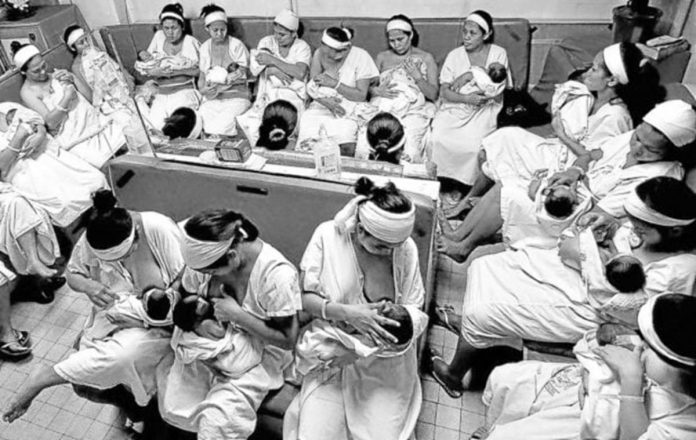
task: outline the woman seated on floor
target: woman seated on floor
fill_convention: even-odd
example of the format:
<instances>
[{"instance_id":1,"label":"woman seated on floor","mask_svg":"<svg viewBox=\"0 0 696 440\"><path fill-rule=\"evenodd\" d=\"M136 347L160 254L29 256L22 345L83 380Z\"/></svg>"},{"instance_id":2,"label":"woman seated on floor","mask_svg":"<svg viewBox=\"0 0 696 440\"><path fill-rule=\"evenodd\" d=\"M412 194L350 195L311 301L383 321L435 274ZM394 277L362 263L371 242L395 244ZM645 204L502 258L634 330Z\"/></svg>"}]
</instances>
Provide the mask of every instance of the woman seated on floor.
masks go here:
<instances>
[{"instance_id":1,"label":"woman seated on floor","mask_svg":"<svg viewBox=\"0 0 696 440\"><path fill-rule=\"evenodd\" d=\"M557 440L572 440L580 438L619 438L623 440L647 440L692 439L696 434L696 346L691 338L683 336L695 334L696 298L686 295L667 293L652 298L639 310L637 326L642 342L632 349L618 344L599 347L594 354L605 363L618 386L618 394L603 407L605 411L595 419L585 416L588 403L587 382L582 377L579 364L564 364L529 361L497 367L491 374L483 398L487 408L485 425L477 430L472 438L495 440L518 438L532 440L548 439L550 434ZM592 434L601 433L605 435L598 437Z\"/></svg>"},{"instance_id":2,"label":"woman seated on floor","mask_svg":"<svg viewBox=\"0 0 696 440\"><path fill-rule=\"evenodd\" d=\"M247 439L256 428L257 410L269 391L279 389L284 383L283 371L292 361L291 350L295 343L299 327L297 313L302 307L297 270L280 252L260 239L257 228L242 215L230 210L212 210L202 212L188 219L182 226L184 260L187 266L182 279L182 290L189 295L197 295L214 303L214 317L226 326L245 334L252 344L262 351L262 360L238 375L211 374L211 370L199 359L187 364L179 355L172 366L171 358L158 367L160 410L164 419L178 427L198 433L198 439Z\"/></svg>"},{"instance_id":3,"label":"woman seated on floor","mask_svg":"<svg viewBox=\"0 0 696 440\"><path fill-rule=\"evenodd\" d=\"M560 185L568 187L576 185L585 186L585 193L597 204L593 209L618 218L623 216L622 204L624 199L638 183L655 176L683 177L683 170L680 161L685 159L693 148L689 145L696 139L696 112L691 106L680 100L671 100L659 104L644 117L642 123L634 130L605 141L601 146L602 157L594 161L589 155L578 157L572 166L550 177L548 186ZM503 185L499 182L483 197L456 230L448 232L448 224L442 222L445 233L439 244L439 250L458 261L462 261L479 245L492 238L502 228L504 242L511 248L532 244L544 248L554 247L558 237L557 231L546 228L538 221L535 201L530 199L528 188L522 185Z\"/></svg>"},{"instance_id":4,"label":"woman seated on floor","mask_svg":"<svg viewBox=\"0 0 696 440\"><path fill-rule=\"evenodd\" d=\"M422 311L424 292L416 246L411 236L415 220L415 205L391 183L378 188L369 179L362 177L356 184L357 197L348 203L333 219L320 225L316 230L302 258L303 308L317 321L342 330L351 329L384 348L384 353L363 357L349 353L331 361L326 369L318 369L307 372L302 381L302 389L284 416L284 439L406 439L412 435L420 412L422 396L416 356L416 340L427 324L427 317ZM410 342L394 350L397 339L388 329L400 324L384 315L385 302L405 306L414 330Z\"/></svg>"},{"instance_id":5,"label":"woman seated on floor","mask_svg":"<svg viewBox=\"0 0 696 440\"><path fill-rule=\"evenodd\" d=\"M49 73L50 68L35 45L22 45L13 41L14 64L25 78L20 91L21 98L27 107L36 112L43 118L50 133L54 135L61 148L69 151L99 169L115 153L125 145L124 126L117 117L104 115L84 97L90 93L89 86L82 80L66 70L59 69Z\"/></svg>"},{"instance_id":6,"label":"woman seated on floor","mask_svg":"<svg viewBox=\"0 0 696 440\"><path fill-rule=\"evenodd\" d=\"M589 300L589 288L580 272L564 263L557 249L524 248L476 258L469 267L463 303L457 351L449 364L439 357L433 358L433 376L451 396L460 395L463 388L462 381L481 349L498 345L505 345L521 349L523 340L574 343L586 332L605 319L599 307ZM648 298L663 292L692 294L696 275L696 196L683 182L667 177L655 177L641 183L625 198L624 209L628 217L630 229L625 230L633 254L643 263L646 281L636 300L627 304L625 312L629 313ZM584 219L597 235L610 239L617 234L617 221L606 214L589 213ZM453 317L449 315L445 321L453 323Z\"/></svg>"},{"instance_id":7,"label":"woman seated on floor","mask_svg":"<svg viewBox=\"0 0 696 440\"><path fill-rule=\"evenodd\" d=\"M85 234L78 240L68 266L68 283L74 291L85 293L93 304L92 312L86 322L79 344L79 350L56 364L43 366L32 373L2 416L5 421L11 422L24 414L36 396L44 389L66 383L98 390L108 390L121 385L129 390L138 406L145 407L156 392L155 369L160 362L170 351L170 331L164 328L125 327L105 336L92 337L97 328L95 318L104 313L119 297L131 295L141 296L144 289L150 287L178 289L178 281L184 266L179 228L170 218L154 212L136 212L117 207L115 197L109 191L100 191L94 197L94 212L88 223Z\"/></svg>"}]
</instances>

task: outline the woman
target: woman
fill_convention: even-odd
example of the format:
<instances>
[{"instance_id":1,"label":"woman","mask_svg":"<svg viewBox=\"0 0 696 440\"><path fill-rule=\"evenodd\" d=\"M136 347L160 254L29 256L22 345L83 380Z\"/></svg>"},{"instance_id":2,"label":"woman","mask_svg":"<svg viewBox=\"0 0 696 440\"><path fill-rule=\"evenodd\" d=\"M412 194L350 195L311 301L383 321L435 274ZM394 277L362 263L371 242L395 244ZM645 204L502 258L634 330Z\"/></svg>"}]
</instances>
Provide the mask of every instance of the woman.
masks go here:
<instances>
[{"instance_id":1,"label":"woman","mask_svg":"<svg viewBox=\"0 0 696 440\"><path fill-rule=\"evenodd\" d=\"M256 146L266 148L270 150L276 150L285 149L288 145L291 137L295 135L296 128L298 120L298 112L295 106L286 100L277 100L267 105L263 112L261 124L258 130L258 139Z\"/></svg>"},{"instance_id":2,"label":"woman","mask_svg":"<svg viewBox=\"0 0 696 440\"><path fill-rule=\"evenodd\" d=\"M49 215L52 223L60 227L67 227L77 220L92 204L91 197L94 192L107 186L106 177L98 170L69 151L60 151L60 147L51 135L47 134L43 119L35 112L28 109L17 103L0 103L0 180L11 184L16 190Z\"/></svg>"},{"instance_id":3,"label":"woman","mask_svg":"<svg viewBox=\"0 0 696 440\"><path fill-rule=\"evenodd\" d=\"M236 134L236 117L244 113L250 106L250 94L246 82L248 74L249 58L249 52L242 42L238 39L228 35L227 16L223 9L213 4L209 4L203 8L201 15L204 19L205 28L211 37L200 46L199 67L201 72L198 82L198 86L204 98L199 111L203 119L203 132L210 134L232 136Z\"/></svg>"},{"instance_id":4,"label":"woman","mask_svg":"<svg viewBox=\"0 0 696 440\"><path fill-rule=\"evenodd\" d=\"M85 234L78 240L68 266L68 282L71 288L88 296L94 307L85 324L78 351L55 365L43 367L33 372L2 417L9 423L25 413L36 396L46 388L66 383L104 390L123 385L131 392L137 405L145 407L156 392L155 370L160 361L172 350L169 346L170 331L160 328L124 328L105 338L93 339L90 332L96 316L111 306L120 295L141 295L143 290L148 287L177 288L178 279L184 266L180 245L180 231L171 219L155 212L134 212L115 206L116 200L109 191L100 191L94 197L94 213L87 225Z\"/></svg>"},{"instance_id":5,"label":"woman","mask_svg":"<svg viewBox=\"0 0 696 440\"><path fill-rule=\"evenodd\" d=\"M251 55L250 68L252 75L258 76L257 98L252 108L237 118L237 122L252 145L255 145L259 137L258 131L265 108L269 103L279 100L287 101L295 107L299 117L304 109L305 101L307 97L305 87L311 56L311 48L305 41L298 37L299 19L295 13L289 10L283 10L273 20L273 34L262 38Z\"/></svg>"},{"instance_id":6,"label":"woman","mask_svg":"<svg viewBox=\"0 0 696 440\"><path fill-rule=\"evenodd\" d=\"M331 221L323 223L316 230L301 261L303 284L303 308L315 319L321 319L338 328L350 327L388 347L395 339L383 326L395 322L379 314L385 300L406 307L413 323L413 342L425 328L428 318L422 311L424 292L415 244L411 238L415 217L415 205L391 183L376 188L368 178L361 178L356 185L357 196ZM320 439L406 439L412 436L421 406L421 390L416 357L416 344L412 342L406 349L395 356L348 357L333 362L328 370L315 370L304 376L301 390L286 414L284 422L284 439Z\"/></svg>"},{"instance_id":7,"label":"woman","mask_svg":"<svg viewBox=\"0 0 696 440\"><path fill-rule=\"evenodd\" d=\"M667 293L651 298L640 310L637 325L644 343L631 350L620 345L609 345L599 348L596 352L619 381L618 412L600 420L599 427L610 430L618 425L620 440L689 439L696 435L696 390L693 385L696 378L696 353L693 342L683 336L696 330L693 317L696 312L696 298L684 295ZM548 438L551 432L554 439L577 439L585 427L581 420L583 387L577 374L571 376L565 372L577 371L577 365L543 363L532 361L498 367L491 375L483 398L488 407L485 426L477 430L478 438L497 440L513 438L537 439Z\"/></svg>"},{"instance_id":8,"label":"woman","mask_svg":"<svg viewBox=\"0 0 696 440\"><path fill-rule=\"evenodd\" d=\"M407 140L404 152L413 163L421 163L424 159L424 137L435 111L434 103L438 97L437 65L432 54L418 48L419 35L412 22L407 16L399 14L392 17L387 21L385 34L390 49L377 54L376 64L380 74L379 83L370 87L371 103L378 106L386 104L390 109L379 109L392 112L401 120L406 131ZM401 90L402 85L397 82L402 77L409 80L415 88L415 95L409 94L410 90ZM396 107L392 105L397 98L406 99L409 105Z\"/></svg>"},{"instance_id":9,"label":"woman","mask_svg":"<svg viewBox=\"0 0 696 440\"><path fill-rule=\"evenodd\" d=\"M133 77L104 52L96 48L89 34L82 28L76 25L72 25L65 29L63 39L68 49L75 56L71 69L72 73L83 81L87 86L85 97L105 115L117 115L123 118L126 124L132 115L130 97L135 87Z\"/></svg>"},{"instance_id":10,"label":"woman","mask_svg":"<svg viewBox=\"0 0 696 440\"><path fill-rule=\"evenodd\" d=\"M70 151L96 168L101 168L106 161L125 144L124 127L119 121L101 114L85 97L91 93L88 85L78 77L66 70L58 70L48 74L49 67L36 46L13 44L14 63L25 78L20 93L22 101L43 118L50 133L54 135L62 149Z\"/></svg>"},{"instance_id":11,"label":"woman","mask_svg":"<svg viewBox=\"0 0 696 440\"><path fill-rule=\"evenodd\" d=\"M582 81L590 93L595 96L587 118L586 133L577 140L567 131L561 115L563 108L575 105L571 99L554 115L552 124L556 137L545 139L519 127L509 127L498 130L483 140L482 145L485 162L469 194L448 214L451 218L462 212L469 204L471 197L481 197L494 182L500 182L504 185L515 184L527 186L538 169L548 169L551 173L565 169L578 157L592 153L598 159L602 143L639 125L646 113L664 98L665 91L659 84L659 76L652 65L642 63L642 53L633 43L618 43L604 49L595 56L592 67L582 76Z\"/></svg>"},{"instance_id":12,"label":"woman","mask_svg":"<svg viewBox=\"0 0 696 440\"><path fill-rule=\"evenodd\" d=\"M460 192L465 191L465 185L473 185L477 172L477 159L481 140L495 129L497 115L502 107L502 98L489 100L480 93L462 94L458 92L465 82L470 69L477 66L486 69L493 63L500 63L509 70L507 52L501 47L493 44L494 31L492 18L487 12L478 10L469 15L464 22L463 45L449 53L440 72L440 96L442 101L467 106L476 106L478 110L466 125L462 125L456 111L448 110L438 110L432 122L432 130L428 148L432 153L433 159L437 166L438 177L449 179L445 181ZM509 74L507 84L513 85Z\"/></svg>"},{"instance_id":13,"label":"woman","mask_svg":"<svg viewBox=\"0 0 696 440\"><path fill-rule=\"evenodd\" d=\"M306 140L319 138L320 127L324 126L333 140L341 146L343 154L353 156L358 132L358 124L347 111L357 103L366 101L369 83L380 74L372 59L365 50L352 45L353 32L345 28L331 27L324 30L321 47L316 50L313 57L310 72L310 78L318 88L331 88L337 92L334 97L314 99L301 118L298 139L298 146Z\"/></svg>"},{"instance_id":14,"label":"woman","mask_svg":"<svg viewBox=\"0 0 696 440\"><path fill-rule=\"evenodd\" d=\"M615 217L623 217L622 205L624 197L640 182L655 176L669 176L681 179L684 172L678 160L685 156L682 150L696 138L696 112L690 105L678 100L671 100L658 105L645 116L642 123L634 130L605 141L601 146L602 157L595 161L588 155L578 157L572 165L551 179L548 185L561 184L571 185L581 181L586 182L593 198L597 202L597 208ZM483 197L457 230L441 240L440 250L456 260L464 260L476 246L493 236L502 226L504 240L510 247L519 247L525 243L541 247L553 247L558 237L542 227L536 219L535 203L527 196L527 189L520 185L503 185L499 183Z\"/></svg>"},{"instance_id":15,"label":"woman","mask_svg":"<svg viewBox=\"0 0 696 440\"><path fill-rule=\"evenodd\" d=\"M159 376L161 404L160 409L165 420L187 430L197 431L200 440L225 438L246 439L253 433L256 423L256 411L268 392L283 386L283 371L293 359L290 351L294 345L299 327L297 313L301 308L301 302L297 271L287 259L274 248L260 239L256 227L242 215L226 209L201 212L187 220L182 228L185 260L187 268L182 280L182 287L187 292L214 300L215 316L220 322L235 326L264 348L262 362L236 379L224 378L206 373L208 368L201 364L185 367L175 362L169 371L169 364L161 366ZM175 417L171 410L183 407L192 408L190 417L183 419Z\"/></svg>"},{"instance_id":16,"label":"woman","mask_svg":"<svg viewBox=\"0 0 696 440\"><path fill-rule=\"evenodd\" d=\"M602 320L602 316L588 301L588 288L579 272L563 264L555 249L524 248L476 258L469 268L462 312L462 324L456 353L449 365L439 358L433 358L433 375L450 395L459 395L463 389L461 381L481 348L497 345L508 345L520 349L523 339L548 342L576 342L584 333L593 328ZM666 177L656 177L639 184L630 197L625 197L624 209L633 228L634 242L640 243L632 252L643 263L646 279L642 294L644 299L666 292L689 294L693 292L696 275L696 256L692 253L696 246L696 195L678 180ZM593 215L588 220L594 219L593 228L597 234L612 237L606 223L608 216Z\"/></svg>"},{"instance_id":17,"label":"woman","mask_svg":"<svg viewBox=\"0 0 696 440\"><path fill-rule=\"evenodd\" d=\"M159 16L161 29L156 32L147 50L139 53L140 62L135 65L147 77L155 81L158 87L158 91L154 98L147 113L150 124L156 129L162 129L166 117L170 116L173 111L180 107L198 108L200 101L200 95L195 87L195 79L199 74L198 66L200 43L193 37L184 33L185 23L183 15L183 7L178 3L165 5Z\"/></svg>"}]
</instances>

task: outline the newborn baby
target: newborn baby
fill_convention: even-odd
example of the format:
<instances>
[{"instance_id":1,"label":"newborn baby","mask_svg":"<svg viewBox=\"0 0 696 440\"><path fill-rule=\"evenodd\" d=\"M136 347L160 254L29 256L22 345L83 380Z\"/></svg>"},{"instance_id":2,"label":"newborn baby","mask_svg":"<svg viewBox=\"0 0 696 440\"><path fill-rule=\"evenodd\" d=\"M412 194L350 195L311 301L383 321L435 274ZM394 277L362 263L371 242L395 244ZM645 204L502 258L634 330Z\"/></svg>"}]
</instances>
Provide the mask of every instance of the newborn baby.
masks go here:
<instances>
[{"instance_id":1,"label":"newborn baby","mask_svg":"<svg viewBox=\"0 0 696 440\"><path fill-rule=\"evenodd\" d=\"M411 107L416 107L424 105L425 98L416 84L415 80L408 74L405 65L408 62L418 67L424 78L426 75L426 66L417 58L411 57L396 67L386 70L380 74L380 85L388 85L391 91L398 93L395 98L389 98L377 96L371 99L370 103L378 108L379 112L384 112L391 113L400 118L404 117Z\"/></svg>"},{"instance_id":2,"label":"newborn baby","mask_svg":"<svg viewBox=\"0 0 696 440\"><path fill-rule=\"evenodd\" d=\"M266 65L261 65L256 61L258 54L263 52L274 55L270 49L266 48L260 49L252 49L250 52L250 70L251 74L257 76L263 73L267 80L274 86L269 90L265 91L266 95L264 98L265 103L273 102L279 99L285 99L282 94L278 94L278 89L287 89L292 90L296 95L302 99L306 99L307 93L305 82L292 77L287 81L282 80L276 75L265 73Z\"/></svg>"},{"instance_id":3,"label":"newborn baby","mask_svg":"<svg viewBox=\"0 0 696 440\"><path fill-rule=\"evenodd\" d=\"M551 106L552 115L555 115L561 119L566 134L576 141L582 141L588 134L588 120L594 101L594 97L585 84L579 81L572 80L557 85L552 99Z\"/></svg>"},{"instance_id":4,"label":"newborn baby","mask_svg":"<svg viewBox=\"0 0 696 440\"><path fill-rule=\"evenodd\" d=\"M166 70L173 71L189 69L197 66L197 62L188 58L178 55L169 55L159 52L152 54L146 51L141 51L139 54L139 60L135 62L134 67L137 71L143 75L150 76L152 71L161 70Z\"/></svg>"},{"instance_id":5,"label":"newborn baby","mask_svg":"<svg viewBox=\"0 0 696 440\"><path fill-rule=\"evenodd\" d=\"M471 67L469 71L464 74L462 78L466 81L463 85L458 86L461 82L454 83L449 87L456 92L463 95L478 93L489 99L494 98L502 94L506 86L507 74L507 69L502 63L491 63L487 70L477 66ZM492 101L489 100L480 105L470 104L455 103L443 101L440 108L456 112L457 116L462 119L462 124L466 123L482 106Z\"/></svg>"}]
</instances>

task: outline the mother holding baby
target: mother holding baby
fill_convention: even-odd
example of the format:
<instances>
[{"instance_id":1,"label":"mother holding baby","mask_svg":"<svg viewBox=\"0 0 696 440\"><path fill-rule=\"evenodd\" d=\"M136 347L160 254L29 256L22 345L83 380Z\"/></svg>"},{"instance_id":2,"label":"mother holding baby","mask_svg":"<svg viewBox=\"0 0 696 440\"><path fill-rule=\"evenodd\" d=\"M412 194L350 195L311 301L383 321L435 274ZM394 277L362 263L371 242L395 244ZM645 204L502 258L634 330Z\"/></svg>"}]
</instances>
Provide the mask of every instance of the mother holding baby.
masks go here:
<instances>
[{"instance_id":1,"label":"mother holding baby","mask_svg":"<svg viewBox=\"0 0 696 440\"><path fill-rule=\"evenodd\" d=\"M413 433L421 404L421 390L416 358L416 339L425 327L428 318L422 311L424 292L416 246L411 237L415 219L415 205L391 183L377 188L368 178L361 178L356 185L357 195L333 219L322 224L316 229L302 259L301 268L304 310L317 320L339 329L351 328L387 351L394 348L395 338L384 326L393 326L399 323L382 315L387 301L405 308L413 324L413 335L410 342L393 354L383 353L364 357L349 353L327 362L326 367L305 372L301 391L289 408L284 421L284 440L301 439L305 440L362 438L407 439Z\"/></svg>"}]
</instances>

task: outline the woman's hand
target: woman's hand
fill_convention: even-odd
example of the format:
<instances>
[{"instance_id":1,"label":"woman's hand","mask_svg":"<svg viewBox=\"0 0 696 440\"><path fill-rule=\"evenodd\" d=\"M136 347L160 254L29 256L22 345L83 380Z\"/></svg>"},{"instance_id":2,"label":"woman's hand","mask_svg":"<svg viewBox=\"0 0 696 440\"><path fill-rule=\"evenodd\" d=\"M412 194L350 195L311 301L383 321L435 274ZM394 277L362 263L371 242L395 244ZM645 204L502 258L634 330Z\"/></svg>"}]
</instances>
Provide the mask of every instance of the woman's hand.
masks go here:
<instances>
[{"instance_id":1,"label":"woman's hand","mask_svg":"<svg viewBox=\"0 0 696 440\"><path fill-rule=\"evenodd\" d=\"M404 68L409 76L416 82L423 79L423 75L420 69L421 64L420 60L416 61L412 58L408 58L404 64Z\"/></svg>"},{"instance_id":2,"label":"woman's hand","mask_svg":"<svg viewBox=\"0 0 696 440\"><path fill-rule=\"evenodd\" d=\"M339 82L337 79L325 73L321 73L314 78L315 83L319 86L324 87L336 88Z\"/></svg>"},{"instance_id":3,"label":"woman's hand","mask_svg":"<svg viewBox=\"0 0 696 440\"><path fill-rule=\"evenodd\" d=\"M215 84L210 83L206 82L205 86L199 91L202 95L202 96L209 100L211 100L215 98L219 93L219 91L217 85Z\"/></svg>"},{"instance_id":4,"label":"woman's hand","mask_svg":"<svg viewBox=\"0 0 696 440\"><path fill-rule=\"evenodd\" d=\"M335 98L324 98L316 100L327 108L334 116L338 118L342 117L346 115L346 110L340 105L341 101L340 99L333 97Z\"/></svg>"},{"instance_id":5,"label":"woman's hand","mask_svg":"<svg viewBox=\"0 0 696 440\"><path fill-rule=\"evenodd\" d=\"M92 303L99 308L103 309L110 306L118 299L118 295L110 290L106 285L102 285L101 289L97 290L93 290L85 293Z\"/></svg>"},{"instance_id":6,"label":"woman's hand","mask_svg":"<svg viewBox=\"0 0 696 440\"><path fill-rule=\"evenodd\" d=\"M581 229L587 228L589 227L593 232L597 243L601 243L608 239L612 238L616 231L620 226L619 222L613 217L608 214L599 212L590 212L583 215L578 219L577 224Z\"/></svg>"},{"instance_id":7,"label":"woman's hand","mask_svg":"<svg viewBox=\"0 0 696 440\"><path fill-rule=\"evenodd\" d=\"M60 82L74 84L75 80L75 79L74 75L70 72L66 71L68 70L58 69L60 70L56 70L53 74L53 79L54 79Z\"/></svg>"},{"instance_id":8,"label":"woman's hand","mask_svg":"<svg viewBox=\"0 0 696 440\"><path fill-rule=\"evenodd\" d=\"M395 89L396 85L392 83L384 84L380 83L380 85L371 89L372 95L389 99L393 99L397 97L399 93Z\"/></svg>"},{"instance_id":9,"label":"woman's hand","mask_svg":"<svg viewBox=\"0 0 696 440\"><path fill-rule=\"evenodd\" d=\"M345 320L361 333L378 341L384 340L393 343L397 342L397 338L383 328L382 325L388 325L399 326L399 323L395 321L380 315L379 313L385 303L380 302L378 303L352 305L346 305L347 319Z\"/></svg>"},{"instance_id":10,"label":"woman's hand","mask_svg":"<svg viewBox=\"0 0 696 440\"><path fill-rule=\"evenodd\" d=\"M549 187L553 186L562 185L570 186L577 183L581 180L582 176L581 172L577 169L573 168L570 168L563 171L558 172L554 174L549 178L547 186Z\"/></svg>"},{"instance_id":11,"label":"woman's hand","mask_svg":"<svg viewBox=\"0 0 696 440\"><path fill-rule=\"evenodd\" d=\"M272 55L271 54L264 51L260 51L256 56L256 62L260 65L269 66L273 66L275 63L276 59L277 58Z\"/></svg>"},{"instance_id":12,"label":"woman's hand","mask_svg":"<svg viewBox=\"0 0 696 440\"><path fill-rule=\"evenodd\" d=\"M628 381L634 384L642 384L644 369L640 358L642 350L642 345L635 346L633 350L620 346L614 345L606 345L595 349L595 353L600 357L615 374L619 381L623 386Z\"/></svg>"},{"instance_id":13,"label":"woman's hand","mask_svg":"<svg viewBox=\"0 0 696 440\"><path fill-rule=\"evenodd\" d=\"M472 74L469 72L465 72L454 80L450 85L449 88L453 91L458 93L461 88L472 80Z\"/></svg>"},{"instance_id":14,"label":"woman's hand","mask_svg":"<svg viewBox=\"0 0 696 440\"><path fill-rule=\"evenodd\" d=\"M231 85L235 83L239 82L245 78L244 72L240 69L237 69L233 71L228 73L225 80L225 84L227 85Z\"/></svg>"},{"instance_id":15,"label":"woman's hand","mask_svg":"<svg viewBox=\"0 0 696 440\"><path fill-rule=\"evenodd\" d=\"M290 75L276 67L269 67L266 71L268 76L273 76L277 78L285 85L290 85L294 79Z\"/></svg>"},{"instance_id":16,"label":"woman's hand","mask_svg":"<svg viewBox=\"0 0 696 440\"><path fill-rule=\"evenodd\" d=\"M214 315L219 322L236 322L241 314L246 313L234 298L226 297L228 298L213 298L212 301L214 304Z\"/></svg>"},{"instance_id":17,"label":"woman's hand","mask_svg":"<svg viewBox=\"0 0 696 440\"><path fill-rule=\"evenodd\" d=\"M26 140L25 145L23 151L26 156L37 156L45 150L42 147L46 144L44 143L45 139L46 131L34 131Z\"/></svg>"},{"instance_id":18,"label":"woman's hand","mask_svg":"<svg viewBox=\"0 0 696 440\"><path fill-rule=\"evenodd\" d=\"M13 137L10 143L16 146L23 151L25 147L25 143L29 137L33 134L33 130L31 128L28 124L20 123L17 128Z\"/></svg>"}]
</instances>

